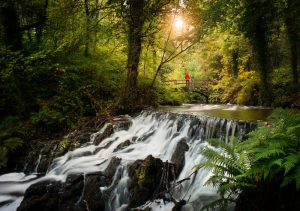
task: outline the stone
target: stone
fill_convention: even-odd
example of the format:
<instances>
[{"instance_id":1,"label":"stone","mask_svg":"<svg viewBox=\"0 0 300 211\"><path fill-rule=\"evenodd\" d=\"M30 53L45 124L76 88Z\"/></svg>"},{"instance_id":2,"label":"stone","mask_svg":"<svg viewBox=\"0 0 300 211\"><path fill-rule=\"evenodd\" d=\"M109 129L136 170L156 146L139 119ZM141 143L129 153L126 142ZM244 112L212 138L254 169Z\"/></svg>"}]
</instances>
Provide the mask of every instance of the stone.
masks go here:
<instances>
[{"instance_id":1,"label":"stone","mask_svg":"<svg viewBox=\"0 0 300 211\"><path fill-rule=\"evenodd\" d=\"M129 191L131 194L129 205L130 208L133 208L143 204L150 199L153 199L154 195L159 192L160 184L161 179L163 171L163 162L159 159L150 155L144 160L138 160L133 163L129 168L129 175L132 181L129 187Z\"/></svg>"},{"instance_id":2,"label":"stone","mask_svg":"<svg viewBox=\"0 0 300 211\"><path fill-rule=\"evenodd\" d=\"M112 135L114 131L113 125L111 124L109 124L105 130L104 129L103 133L99 134L95 137L94 142L95 145L99 145L102 141Z\"/></svg>"},{"instance_id":3,"label":"stone","mask_svg":"<svg viewBox=\"0 0 300 211\"><path fill-rule=\"evenodd\" d=\"M121 158L113 157L105 170L104 174L109 178L113 178L114 175L116 171L118 166L119 166L121 162Z\"/></svg>"},{"instance_id":4,"label":"stone","mask_svg":"<svg viewBox=\"0 0 300 211\"><path fill-rule=\"evenodd\" d=\"M180 200L180 201L175 203L175 205L172 209L172 211L181 211L182 207L186 204L186 201L184 200Z\"/></svg>"},{"instance_id":5,"label":"stone","mask_svg":"<svg viewBox=\"0 0 300 211\"><path fill-rule=\"evenodd\" d=\"M84 192L80 203L82 208L84 208L81 210L96 211L105 210L105 200L99 187L104 185L103 182L105 178L104 176L96 175L90 175L86 177Z\"/></svg>"},{"instance_id":6,"label":"stone","mask_svg":"<svg viewBox=\"0 0 300 211\"><path fill-rule=\"evenodd\" d=\"M178 177L180 173L181 172L185 162L185 152L188 151L189 147L185 139L181 139L177 144L177 145L173 154L171 158L171 162L175 164L176 168L175 173L176 177Z\"/></svg>"},{"instance_id":7,"label":"stone","mask_svg":"<svg viewBox=\"0 0 300 211\"><path fill-rule=\"evenodd\" d=\"M131 145L131 144L130 140L126 140L126 141L120 144L115 148L113 152L115 152L121 150L130 145Z\"/></svg>"},{"instance_id":8,"label":"stone","mask_svg":"<svg viewBox=\"0 0 300 211\"><path fill-rule=\"evenodd\" d=\"M62 187L62 183L58 182L44 181L46 182L42 182L31 185L26 191L24 197L23 201L17 209L17 211L38 211L42 210L45 211L49 211L58 210L59 199L58 194L59 191Z\"/></svg>"},{"instance_id":9,"label":"stone","mask_svg":"<svg viewBox=\"0 0 300 211\"><path fill-rule=\"evenodd\" d=\"M18 211L51 211L55 210L60 211L92 211L105 210L105 200L101 192L100 187L107 185L106 181L106 177L100 173L96 173L98 174L86 175L85 177L82 175L72 175L68 176L65 183L58 182L48 181L41 182L34 184L27 189L25 193L24 198L17 210Z\"/></svg>"}]
</instances>

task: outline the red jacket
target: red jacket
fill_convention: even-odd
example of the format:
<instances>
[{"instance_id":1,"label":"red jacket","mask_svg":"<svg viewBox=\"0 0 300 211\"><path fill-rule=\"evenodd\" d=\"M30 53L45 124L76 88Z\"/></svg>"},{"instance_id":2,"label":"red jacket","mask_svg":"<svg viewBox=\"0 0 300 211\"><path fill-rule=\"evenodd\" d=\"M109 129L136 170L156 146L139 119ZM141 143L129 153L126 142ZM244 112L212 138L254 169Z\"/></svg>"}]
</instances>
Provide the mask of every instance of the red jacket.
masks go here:
<instances>
[{"instance_id":1,"label":"red jacket","mask_svg":"<svg viewBox=\"0 0 300 211\"><path fill-rule=\"evenodd\" d=\"M185 80L190 80L190 76L187 72L185 75Z\"/></svg>"}]
</instances>

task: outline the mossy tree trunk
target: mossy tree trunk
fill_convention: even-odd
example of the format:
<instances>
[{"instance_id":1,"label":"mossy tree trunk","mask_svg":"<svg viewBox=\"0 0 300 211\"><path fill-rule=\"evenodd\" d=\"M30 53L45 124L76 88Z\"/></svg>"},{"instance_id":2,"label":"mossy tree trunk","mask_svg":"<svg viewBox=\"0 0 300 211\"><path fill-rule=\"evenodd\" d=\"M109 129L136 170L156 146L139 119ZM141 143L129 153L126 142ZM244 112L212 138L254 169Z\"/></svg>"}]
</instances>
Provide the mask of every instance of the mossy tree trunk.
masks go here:
<instances>
[{"instance_id":1,"label":"mossy tree trunk","mask_svg":"<svg viewBox=\"0 0 300 211\"><path fill-rule=\"evenodd\" d=\"M142 47L142 30L145 22L144 11L145 0L130 0L128 1L129 9L129 16L127 21L128 27L128 48L127 71L127 80L125 92L125 95L127 95L132 91L136 90L137 85L138 71L139 64L141 51Z\"/></svg>"},{"instance_id":2,"label":"mossy tree trunk","mask_svg":"<svg viewBox=\"0 0 300 211\"><path fill-rule=\"evenodd\" d=\"M290 57L291 67L293 78L293 82L296 86L297 85L299 80L298 71L298 60L299 52L298 54L299 44L299 37L297 33L299 33L298 31L300 27L298 27L298 21L300 21L300 18L297 22L297 8L300 12L299 8L299 4L297 0L288 0L287 3L287 7L285 11L285 20L286 30L288 38L290 45Z\"/></svg>"}]
</instances>

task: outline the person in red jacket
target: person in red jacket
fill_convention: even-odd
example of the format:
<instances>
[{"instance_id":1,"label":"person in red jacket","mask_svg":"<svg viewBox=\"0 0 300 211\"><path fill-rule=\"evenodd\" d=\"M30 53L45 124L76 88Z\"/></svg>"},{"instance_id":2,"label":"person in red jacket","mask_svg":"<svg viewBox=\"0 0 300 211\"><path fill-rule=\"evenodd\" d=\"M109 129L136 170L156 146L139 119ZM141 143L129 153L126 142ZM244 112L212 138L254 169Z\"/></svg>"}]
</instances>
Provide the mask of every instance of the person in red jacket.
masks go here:
<instances>
[{"instance_id":1,"label":"person in red jacket","mask_svg":"<svg viewBox=\"0 0 300 211\"><path fill-rule=\"evenodd\" d=\"M189 73L186 72L185 74L186 86L189 86L190 81L190 77Z\"/></svg>"}]
</instances>

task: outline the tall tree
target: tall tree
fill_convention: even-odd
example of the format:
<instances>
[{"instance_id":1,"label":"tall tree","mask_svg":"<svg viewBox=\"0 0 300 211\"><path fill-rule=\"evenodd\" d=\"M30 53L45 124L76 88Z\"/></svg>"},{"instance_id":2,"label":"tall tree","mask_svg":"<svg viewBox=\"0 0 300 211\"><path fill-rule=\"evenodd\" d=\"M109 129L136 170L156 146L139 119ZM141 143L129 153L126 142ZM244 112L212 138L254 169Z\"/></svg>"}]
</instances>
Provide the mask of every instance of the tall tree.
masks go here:
<instances>
[{"instance_id":1,"label":"tall tree","mask_svg":"<svg viewBox=\"0 0 300 211\"><path fill-rule=\"evenodd\" d=\"M138 69L140 58L141 51L142 47L142 32L145 21L145 1L147 0L129 0L128 2L129 12L127 21L128 27L128 48L127 71L127 78L126 89L125 93L128 94L128 93L131 89L135 89L137 85Z\"/></svg>"},{"instance_id":2,"label":"tall tree","mask_svg":"<svg viewBox=\"0 0 300 211\"><path fill-rule=\"evenodd\" d=\"M293 82L296 86L297 85L299 80L298 72L299 46L299 36L300 24L299 26L300 19L298 15L300 11L300 2L297 0L287 0L286 7L284 11L284 13L286 29L287 34L290 45L290 59L291 67L293 78Z\"/></svg>"},{"instance_id":3,"label":"tall tree","mask_svg":"<svg viewBox=\"0 0 300 211\"><path fill-rule=\"evenodd\" d=\"M4 30L4 35L3 33L4 38L4 42L6 46L11 48L11 50L20 50L22 46L21 37L20 27L16 6L13 0L6 0L2 2L1 1L0 10L0 18L2 26Z\"/></svg>"},{"instance_id":4,"label":"tall tree","mask_svg":"<svg viewBox=\"0 0 300 211\"><path fill-rule=\"evenodd\" d=\"M84 5L86 17L86 24L85 28L86 26L85 33L85 46L84 55L87 56L89 55L90 47L89 48L90 42L90 33L89 31L91 19L89 4L89 0L84 0Z\"/></svg>"}]
</instances>

